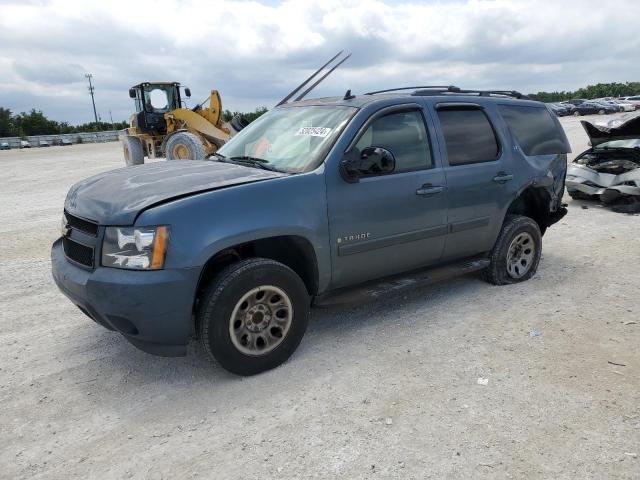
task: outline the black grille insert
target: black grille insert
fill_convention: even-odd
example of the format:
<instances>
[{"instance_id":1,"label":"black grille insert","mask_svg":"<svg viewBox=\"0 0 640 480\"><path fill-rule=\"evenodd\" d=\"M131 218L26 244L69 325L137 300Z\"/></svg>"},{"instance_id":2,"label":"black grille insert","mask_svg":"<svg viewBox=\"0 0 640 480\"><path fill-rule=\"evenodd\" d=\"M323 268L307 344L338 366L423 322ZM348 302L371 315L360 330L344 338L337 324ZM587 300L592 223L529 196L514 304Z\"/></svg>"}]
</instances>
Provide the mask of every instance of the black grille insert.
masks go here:
<instances>
[{"instance_id":1,"label":"black grille insert","mask_svg":"<svg viewBox=\"0 0 640 480\"><path fill-rule=\"evenodd\" d=\"M96 223L74 216L70 214L65 211L65 215L67 220L67 223L71 228L76 229L93 236L97 236L98 232L98 226Z\"/></svg>"},{"instance_id":2,"label":"black grille insert","mask_svg":"<svg viewBox=\"0 0 640 480\"><path fill-rule=\"evenodd\" d=\"M63 237L63 246L65 254L69 259L82 265L93 268L94 264L94 250L93 248L74 241L66 237Z\"/></svg>"}]
</instances>

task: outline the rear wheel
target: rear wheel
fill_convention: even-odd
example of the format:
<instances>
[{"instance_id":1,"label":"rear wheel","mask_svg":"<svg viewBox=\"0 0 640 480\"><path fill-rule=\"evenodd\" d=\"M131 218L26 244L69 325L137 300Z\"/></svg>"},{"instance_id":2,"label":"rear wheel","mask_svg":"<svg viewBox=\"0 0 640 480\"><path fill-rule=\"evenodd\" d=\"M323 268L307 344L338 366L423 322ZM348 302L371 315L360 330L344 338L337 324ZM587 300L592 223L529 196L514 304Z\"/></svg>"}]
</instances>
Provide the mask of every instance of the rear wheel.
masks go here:
<instances>
[{"instance_id":1,"label":"rear wheel","mask_svg":"<svg viewBox=\"0 0 640 480\"><path fill-rule=\"evenodd\" d=\"M202 160L206 158L206 154L204 146L202 142L198 136L189 132L178 132L171 136L166 143L166 160Z\"/></svg>"},{"instance_id":2,"label":"rear wheel","mask_svg":"<svg viewBox=\"0 0 640 480\"><path fill-rule=\"evenodd\" d=\"M310 298L304 284L298 275L285 265L269 259L253 258L235 263L227 267L209 284L199 306L197 316L199 336L205 350L230 372L241 375L252 375L275 367L287 360L299 345L308 323Z\"/></svg>"},{"instance_id":3,"label":"rear wheel","mask_svg":"<svg viewBox=\"0 0 640 480\"><path fill-rule=\"evenodd\" d=\"M510 215L506 218L495 245L490 255L490 264L484 272L485 279L491 283L498 285L518 283L527 280L533 276L537 270L541 254L542 238L539 226L534 220L528 217L519 215Z\"/></svg>"},{"instance_id":4,"label":"rear wheel","mask_svg":"<svg viewBox=\"0 0 640 480\"><path fill-rule=\"evenodd\" d=\"M573 115L576 116L580 116L580 112L576 110L577 111L574 111Z\"/></svg>"},{"instance_id":5,"label":"rear wheel","mask_svg":"<svg viewBox=\"0 0 640 480\"><path fill-rule=\"evenodd\" d=\"M602 115L605 114L605 110L604 109L600 109L598 112L598 114Z\"/></svg>"},{"instance_id":6,"label":"rear wheel","mask_svg":"<svg viewBox=\"0 0 640 480\"><path fill-rule=\"evenodd\" d=\"M144 163L144 153L142 143L138 138L131 136L125 136L123 139L123 151L126 164L128 166L140 165Z\"/></svg>"}]
</instances>

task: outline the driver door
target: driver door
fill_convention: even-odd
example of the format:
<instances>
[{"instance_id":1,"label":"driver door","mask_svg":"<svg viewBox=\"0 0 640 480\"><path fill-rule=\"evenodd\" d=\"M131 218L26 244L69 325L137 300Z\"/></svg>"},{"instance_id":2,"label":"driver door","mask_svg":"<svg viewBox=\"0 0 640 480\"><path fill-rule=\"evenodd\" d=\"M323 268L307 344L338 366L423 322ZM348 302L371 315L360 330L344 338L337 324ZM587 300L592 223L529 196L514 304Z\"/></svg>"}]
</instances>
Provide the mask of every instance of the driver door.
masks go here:
<instances>
[{"instance_id":1,"label":"driver door","mask_svg":"<svg viewBox=\"0 0 640 480\"><path fill-rule=\"evenodd\" d=\"M413 269L438 262L442 256L445 243L447 214L446 183L439 157L434 154L430 139L433 135L433 126L427 123L421 107L415 104L390 107L376 112L364 125L354 140L355 145L349 156L359 156L365 147L382 147L391 152L395 159L395 170L391 172L361 176L356 183L349 183L339 176L333 176L328 195L331 247L333 266L332 285L336 288Z\"/></svg>"}]
</instances>

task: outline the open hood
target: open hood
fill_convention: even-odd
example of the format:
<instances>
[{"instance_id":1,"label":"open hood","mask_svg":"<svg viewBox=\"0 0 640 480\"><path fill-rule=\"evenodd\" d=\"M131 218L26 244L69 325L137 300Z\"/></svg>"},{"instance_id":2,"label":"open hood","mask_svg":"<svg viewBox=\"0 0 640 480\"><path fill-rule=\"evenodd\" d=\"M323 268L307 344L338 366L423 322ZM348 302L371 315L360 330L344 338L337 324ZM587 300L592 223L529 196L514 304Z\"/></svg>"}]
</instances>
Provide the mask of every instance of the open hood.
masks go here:
<instances>
[{"instance_id":1,"label":"open hood","mask_svg":"<svg viewBox=\"0 0 640 480\"><path fill-rule=\"evenodd\" d=\"M65 201L65 209L70 213L79 217L92 220L102 225L132 225L139 213L148 208L183 196L285 176L286 174L247 167L235 164L205 161L178 160L180 161L165 161L108 171L75 184L70 190Z\"/></svg>"},{"instance_id":2,"label":"open hood","mask_svg":"<svg viewBox=\"0 0 640 480\"><path fill-rule=\"evenodd\" d=\"M590 139L592 147L594 147L600 144L614 140L640 139L640 115L635 113L627 115L602 123L594 123L583 120L581 121L582 125Z\"/></svg>"}]
</instances>

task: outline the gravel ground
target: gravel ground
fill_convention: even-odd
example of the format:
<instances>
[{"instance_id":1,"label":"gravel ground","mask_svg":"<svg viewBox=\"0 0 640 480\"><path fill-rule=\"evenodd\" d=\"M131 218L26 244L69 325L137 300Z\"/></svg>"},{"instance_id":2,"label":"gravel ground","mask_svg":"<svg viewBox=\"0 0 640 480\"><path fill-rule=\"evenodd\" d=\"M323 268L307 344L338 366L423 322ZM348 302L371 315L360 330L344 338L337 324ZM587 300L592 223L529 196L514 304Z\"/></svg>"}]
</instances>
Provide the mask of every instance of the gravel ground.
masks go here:
<instances>
[{"instance_id":1,"label":"gravel ground","mask_svg":"<svg viewBox=\"0 0 640 480\"><path fill-rule=\"evenodd\" d=\"M496 287L468 275L366 304L316 309L303 343L288 363L274 370L251 378L234 377L208 361L195 344L185 358L158 358L138 351L122 338L92 323L57 290L50 276L49 247L58 234L64 195L71 184L94 173L123 165L119 146L115 143L0 152L2 175L0 223L0 478L118 479L123 478L175 479L180 478L250 479L285 478L458 478L639 479L640 475L640 327L638 295L640 288L640 217L615 213L566 198L570 215L547 232L539 274L524 284ZM586 138L575 118L562 119L576 152L586 147Z\"/></svg>"}]
</instances>

